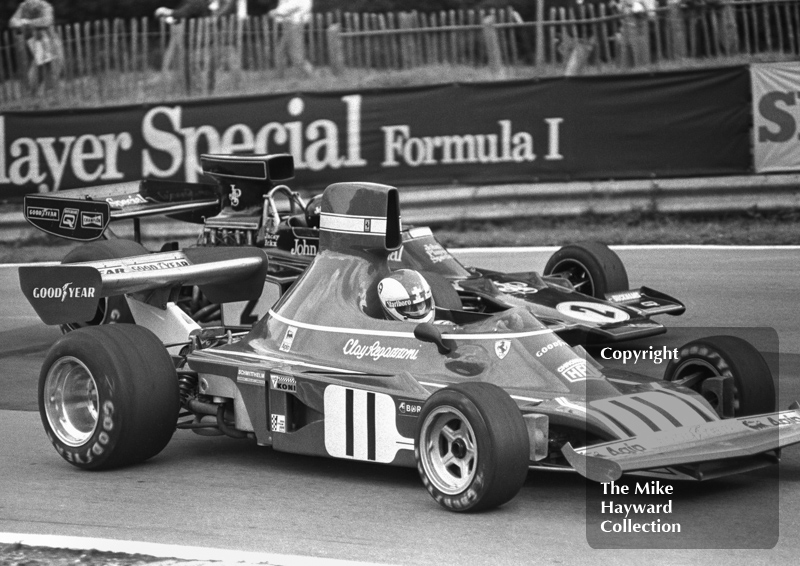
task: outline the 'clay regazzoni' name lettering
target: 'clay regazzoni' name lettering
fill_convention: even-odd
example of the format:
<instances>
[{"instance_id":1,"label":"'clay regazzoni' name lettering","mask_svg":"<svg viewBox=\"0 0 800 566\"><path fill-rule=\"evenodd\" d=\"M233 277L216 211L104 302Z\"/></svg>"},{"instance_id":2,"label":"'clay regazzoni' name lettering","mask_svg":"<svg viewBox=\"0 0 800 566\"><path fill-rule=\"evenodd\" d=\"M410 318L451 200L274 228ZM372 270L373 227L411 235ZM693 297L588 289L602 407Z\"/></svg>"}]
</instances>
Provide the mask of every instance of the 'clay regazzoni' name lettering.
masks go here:
<instances>
[{"instance_id":1,"label":"'clay regazzoni' name lettering","mask_svg":"<svg viewBox=\"0 0 800 566\"><path fill-rule=\"evenodd\" d=\"M366 357L376 360L383 358L399 359L404 360L416 360L419 352L418 349L381 346L380 341L376 341L370 345L361 345L357 339L350 339L345 345L343 349L343 354L354 356L359 359Z\"/></svg>"}]
</instances>

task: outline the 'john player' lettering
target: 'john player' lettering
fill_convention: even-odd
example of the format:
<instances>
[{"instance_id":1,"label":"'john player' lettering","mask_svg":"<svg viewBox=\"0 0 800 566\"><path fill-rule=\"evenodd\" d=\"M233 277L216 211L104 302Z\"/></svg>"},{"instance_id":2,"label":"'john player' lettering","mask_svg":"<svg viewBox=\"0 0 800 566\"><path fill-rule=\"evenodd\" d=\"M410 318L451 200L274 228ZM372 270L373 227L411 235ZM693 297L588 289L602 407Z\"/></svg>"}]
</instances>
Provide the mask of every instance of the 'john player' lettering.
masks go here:
<instances>
[{"instance_id":1,"label":"'john player' lettering","mask_svg":"<svg viewBox=\"0 0 800 566\"><path fill-rule=\"evenodd\" d=\"M303 239L299 239L295 241L294 246L289 252L293 255L307 255L311 256L316 255L317 251L317 246L313 244L309 244L307 240Z\"/></svg>"},{"instance_id":2,"label":"'john player' lettering","mask_svg":"<svg viewBox=\"0 0 800 566\"><path fill-rule=\"evenodd\" d=\"M387 347L382 347L379 340L370 345L361 345L357 339L348 340L343 349L343 353L361 359L366 356L376 361L382 358L388 358L404 360L416 360L419 352L418 349L407 348Z\"/></svg>"}]
</instances>

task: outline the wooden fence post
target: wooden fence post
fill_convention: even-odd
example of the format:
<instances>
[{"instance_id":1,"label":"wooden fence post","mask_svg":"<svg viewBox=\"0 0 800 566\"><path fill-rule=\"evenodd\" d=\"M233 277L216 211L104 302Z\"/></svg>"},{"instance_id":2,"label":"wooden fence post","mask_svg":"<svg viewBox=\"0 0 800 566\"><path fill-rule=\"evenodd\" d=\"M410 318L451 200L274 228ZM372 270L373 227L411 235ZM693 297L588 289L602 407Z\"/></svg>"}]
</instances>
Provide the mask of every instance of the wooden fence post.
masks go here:
<instances>
[{"instance_id":1,"label":"wooden fence post","mask_svg":"<svg viewBox=\"0 0 800 566\"><path fill-rule=\"evenodd\" d=\"M536 34L535 47L536 51L535 58L535 63L538 68L545 63L545 30L544 21L545 13L544 0L536 0Z\"/></svg>"},{"instance_id":2,"label":"wooden fence post","mask_svg":"<svg viewBox=\"0 0 800 566\"><path fill-rule=\"evenodd\" d=\"M408 69L419 66L416 45L416 35L412 32L408 32L400 35L400 67ZM398 17L399 25L398 27L403 30L411 30L415 28L415 23L416 19L414 13L401 12Z\"/></svg>"},{"instance_id":3,"label":"wooden fence post","mask_svg":"<svg viewBox=\"0 0 800 566\"><path fill-rule=\"evenodd\" d=\"M27 48L23 34L17 30L12 30L12 35L14 43L14 49L17 73L21 87L21 97L28 96L34 92L31 83L29 70L30 64Z\"/></svg>"},{"instance_id":4,"label":"wooden fence post","mask_svg":"<svg viewBox=\"0 0 800 566\"><path fill-rule=\"evenodd\" d=\"M724 55L730 56L739 54L737 26L736 16L732 4L726 3L721 7L721 31ZM791 18L787 16L786 20L787 25L791 26ZM790 27L790 38L796 38L791 33ZM788 4L784 6L788 7Z\"/></svg>"},{"instance_id":5,"label":"wooden fence post","mask_svg":"<svg viewBox=\"0 0 800 566\"><path fill-rule=\"evenodd\" d=\"M687 46L685 25L680 6L677 2L673 2L668 5L667 20L667 24L670 50L669 57L673 59L682 59L686 57L687 53Z\"/></svg>"},{"instance_id":6,"label":"wooden fence post","mask_svg":"<svg viewBox=\"0 0 800 566\"><path fill-rule=\"evenodd\" d=\"M288 25L291 64L307 74L311 74L313 67L307 56L307 52L305 42L306 23L293 23Z\"/></svg>"},{"instance_id":7,"label":"wooden fence post","mask_svg":"<svg viewBox=\"0 0 800 566\"><path fill-rule=\"evenodd\" d=\"M328 58L333 74L338 75L344 71L345 63L341 32L341 25L337 23L329 26L326 31L327 38Z\"/></svg>"},{"instance_id":8,"label":"wooden fence post","mask_svg":"<svg viewBox=\"0 0 800 566\"><path fill-rule=\"evenodd\" d=\"M496 28L494 27L495 21L494 16L488 16L482 20L482 29L484 42L486 46L486 50L489 66L493 73L498 74L502 74L503 70L503 64L500 46Z\"/></svg>"}]
</instances>

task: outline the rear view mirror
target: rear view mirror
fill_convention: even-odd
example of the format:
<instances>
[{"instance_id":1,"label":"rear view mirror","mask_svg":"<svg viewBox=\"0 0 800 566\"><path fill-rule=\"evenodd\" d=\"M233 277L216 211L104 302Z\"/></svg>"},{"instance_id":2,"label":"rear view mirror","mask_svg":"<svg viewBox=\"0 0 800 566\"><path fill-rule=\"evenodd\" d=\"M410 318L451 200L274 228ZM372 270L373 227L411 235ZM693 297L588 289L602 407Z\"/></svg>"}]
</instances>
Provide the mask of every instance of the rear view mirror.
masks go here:
<instances>
[{"instance_id":1,"label":"rear view mirror","mask_svg":"<svg viewBox=\"0 0 800 566\"><path fill-rule=\"evenodd\" d=\"M418 340L435 344L441 354L447 354L451 352L453 348L450 345L446 344L439 329L434 325L430 323L421 323L414 328L414 335Z\"/></svg>"}]
</instances>

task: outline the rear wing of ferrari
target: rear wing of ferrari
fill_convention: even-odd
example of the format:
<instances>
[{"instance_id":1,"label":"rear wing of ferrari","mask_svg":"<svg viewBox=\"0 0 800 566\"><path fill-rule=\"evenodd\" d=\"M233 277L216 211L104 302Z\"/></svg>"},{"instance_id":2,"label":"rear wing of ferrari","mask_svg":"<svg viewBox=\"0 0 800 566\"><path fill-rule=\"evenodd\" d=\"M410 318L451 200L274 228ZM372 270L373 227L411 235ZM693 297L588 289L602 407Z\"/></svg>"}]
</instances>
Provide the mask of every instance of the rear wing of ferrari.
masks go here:
<instances>
[{"instance_id":1,"label":"rear wing of ferrari","mask_svg":"<svg viewBox=\"0 0 800 566\"><path fill-rule=\"evenodd\" d=\"M246 247L232 248L188 248L181 251L150 254L119 259L96 261L54 266L24 266L19 268L20 285L23 293L43 322L50 325L91 320L95 315L100 300L104 297L127 294L137 294L142 301L164 308L173 290L183 285L198 285L211 302L220 303L258 299L261 293L268 268L267 256L259 249Z\"/></svg>"},{"instance_id":2,"label":"rear wing of ferrari","mask_svg":"<svg viewBox=\"0 0 800 566\"><path fill-rule=\"evenodd\" d=\"M293 157L288 154L258 155L209 155L200 158L204 174L214 180L216 184L163 181L152 179L25 196L23 214L28 222L44 232L71 240L90 241L101 238L111 221L165 215L183 221L201 223L207 218L216 215L231 199L229 195L234 190L238 191L237 199L260 202L263 193L275 182L285 181L294 177Z\"/></svg>"},{"instance_id":3,"label":"rear wing of ferrari","mask_svg":"<svg viewBox=\"0 0 800 566\"><path fill-rule=\"evenodd\" d=\"M716 461L731 462L772 452L777 456L781 448L800 443L800 406L796 401L789 409L778 413L719 420L698 425L574 449L569 443L561 450L569 462L581 475L594 481L603 482L616 481L625 473L707 463Z\"/></svg>"}]
</instances>

